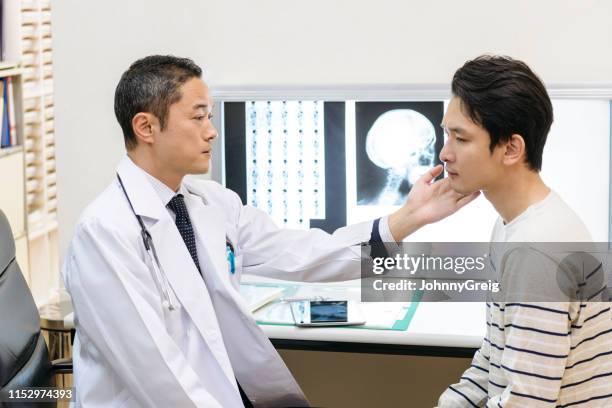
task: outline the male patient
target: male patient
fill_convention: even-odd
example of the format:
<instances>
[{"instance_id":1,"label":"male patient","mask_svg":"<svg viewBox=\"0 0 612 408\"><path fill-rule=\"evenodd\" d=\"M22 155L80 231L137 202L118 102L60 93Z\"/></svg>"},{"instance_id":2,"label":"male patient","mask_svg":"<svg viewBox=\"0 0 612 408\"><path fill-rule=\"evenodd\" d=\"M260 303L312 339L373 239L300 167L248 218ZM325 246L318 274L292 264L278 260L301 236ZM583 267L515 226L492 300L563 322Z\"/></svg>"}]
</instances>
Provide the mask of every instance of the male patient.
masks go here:
<instances>
[{"instance_id":1,"label":"male patient","mask_svg":"<svg viewBox=\"0 0 612 408\"><path fill-rule=\"evenodd\" d=\"M524 62L501 56L482 56L464 64L455 74L452 83L452 97L443 121L448 138L440 156L444 162L454 190L464 195L480 189L500 215L493 229L491 242L590 242L589 233L580 219L561 197L544 184L539 174L542 164L543 149L553 118L552 105L543 83ZM612 318L609 302L592 301L586 302L531 302L518 299L505 302L487 302L486 336L471 365L456 384L450 385L437 402L440 408L471 407L595 407L612 406ZM517 257L506 259L501 269L502 281L513 287L537 287L538 277Z\"/></svg>"}]
</instances>

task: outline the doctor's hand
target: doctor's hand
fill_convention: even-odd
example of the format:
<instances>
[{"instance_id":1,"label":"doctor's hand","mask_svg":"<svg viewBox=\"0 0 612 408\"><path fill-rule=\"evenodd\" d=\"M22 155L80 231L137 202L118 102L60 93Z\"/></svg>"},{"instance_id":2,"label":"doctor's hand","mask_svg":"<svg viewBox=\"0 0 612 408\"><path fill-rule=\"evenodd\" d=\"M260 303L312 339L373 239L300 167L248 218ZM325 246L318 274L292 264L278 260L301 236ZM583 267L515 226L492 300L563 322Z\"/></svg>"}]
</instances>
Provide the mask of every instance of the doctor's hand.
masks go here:
<instances>
[{"instance_id":1,"label":"doctor's hand","mask_svg":"<svg viewBox=\"0 0 612 408\"><path fill-rule=\"evenodd\" d=\"M443 172L443 166L439 165L427 171L412 187L405 204L397 211L389 216L388 221L391 233L396 241L400 241L423 226L440 220L454 213L480 195L479 191L464 196L456 192L451 188L450 179L446 178L438 181L433 180Z\"/></svg>"}]
</instances>

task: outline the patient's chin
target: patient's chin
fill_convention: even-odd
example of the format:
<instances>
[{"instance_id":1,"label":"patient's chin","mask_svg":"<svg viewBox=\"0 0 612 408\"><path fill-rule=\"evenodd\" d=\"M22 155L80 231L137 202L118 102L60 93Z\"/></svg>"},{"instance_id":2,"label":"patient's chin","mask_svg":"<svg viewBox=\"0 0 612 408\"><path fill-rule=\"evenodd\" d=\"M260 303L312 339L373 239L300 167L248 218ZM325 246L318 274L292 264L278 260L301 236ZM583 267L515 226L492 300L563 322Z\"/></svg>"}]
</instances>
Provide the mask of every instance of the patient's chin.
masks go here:
<instances>
[{"instance_id":1,"label":"patient's chin","mask_svg":"<svg viewBox=\"0 0 612 408\"><path fill-rule=\"evenodd\" d=\"M467 188L464 186L460 185L456 183L451 183L451 188L457 193L465 196L471 194L477 190L472 188Z\"/></svg>"}]
</instances>

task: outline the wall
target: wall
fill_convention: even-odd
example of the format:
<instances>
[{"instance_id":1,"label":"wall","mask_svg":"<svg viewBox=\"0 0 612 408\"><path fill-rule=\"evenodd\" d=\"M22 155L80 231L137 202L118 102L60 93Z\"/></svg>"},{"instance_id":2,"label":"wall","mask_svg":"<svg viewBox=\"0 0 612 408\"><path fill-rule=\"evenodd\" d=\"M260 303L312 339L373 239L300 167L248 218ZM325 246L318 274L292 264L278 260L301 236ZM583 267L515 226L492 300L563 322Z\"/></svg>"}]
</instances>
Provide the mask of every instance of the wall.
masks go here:
<instances>
[{"instance_id":1,"label":"wall","mask_svg":"<svg viewBox=\"0 0 612 408\"><path fill-rule=\"evenodd\" d=\"M114 88L122 72L137 58L152 53L168 53L189 56L205 67L211 86L279 85L372 84L413 84L448 83L455 69L467 59L485 52L503 53L526 60L547 82L553 84L612 83L612 54L604 51L612 49L612 26L608 21L612 11L612 2L589 0L579 2L554 0L502 2L480 0L457 2L436 0L427 2L383 0L376 2L338 0L332 1L288 2L277 0L209 2L185 0L180 8L158 0L107 1L103 2L64 0L53 4L53 18L58 189L61 254L65 252L79 213L112 178L114 169L123 152L122 138L112 110Z\"/></svg>"},{"instance_id":2,"label":"wall","mask_svg":"<svg viewBox=\"0 0 612 408\"><path fill-rule=\"evenodd\" d=\"M193 0L171 3L159 0L103 1L64 0L53 4L55 98L60 248L63 257L80 211L113 179L113 171L123 152L122 135L113 115L113 93L120 75L135 59L153 52L189 56L204 67L212 87L253 85L412 84L448 83L455 69L468 59L484 52L502 53L526 60L549 84L612 83L612 25L608 22L612 12L612 2L604 0L563 1L553 0L500 2L484 0L462 1L380 1L347 0L295 2L276 0L208 2ZM365 376L396 373L395 387L376 390L394 393L385 401L402 401L402 396L420 406L435 402L436 396L445 385L457 379L468 360L435 361L431 358L360 358L362 371L354 371L347 356L337 355L334 374L361 373ZM330 378L327 386L318 381L323 364L330 362L328 354L302 356L301 352L283 352L285 357L313 402L339 404L336 393L329 388L337 378ZM348 389L370 391L361 385L373 384L364 376L359 387L354 381L343 380ZM365 402L375 391L355 395Z\"/></svg>"}]
</instances>

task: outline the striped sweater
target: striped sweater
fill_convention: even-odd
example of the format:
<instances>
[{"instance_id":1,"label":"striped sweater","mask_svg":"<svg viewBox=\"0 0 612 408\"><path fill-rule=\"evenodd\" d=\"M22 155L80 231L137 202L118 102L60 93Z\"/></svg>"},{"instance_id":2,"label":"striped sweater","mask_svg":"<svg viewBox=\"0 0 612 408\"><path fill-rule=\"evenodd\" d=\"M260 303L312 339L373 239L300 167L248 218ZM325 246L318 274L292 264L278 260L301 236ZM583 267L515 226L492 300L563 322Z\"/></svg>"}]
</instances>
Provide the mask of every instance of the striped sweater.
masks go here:
<instances>
[{"instance_id":1,"label":"striped sweater","mask_svg":"<svg viewBox=\"0 0 612 408\"><path fill-rule=\"evenodd\" d=\"M587 302L525 302L519 301L487 302L486 335L470 366L461 377L459 382L450 386L442 395L438 403L439 408L474 407L612 407L612 314L609 301L598 301L606 292ZM492 242L568 242L589 241L589 235L579 217L552 191L545 200L530 207L521 215L504 226L500 219L493 230ZM520 289L531 288L536 292L544 283L542 277L526 272L520 257L501 261L502 285L507 278Z\"/></svg>"}]
</instances>

